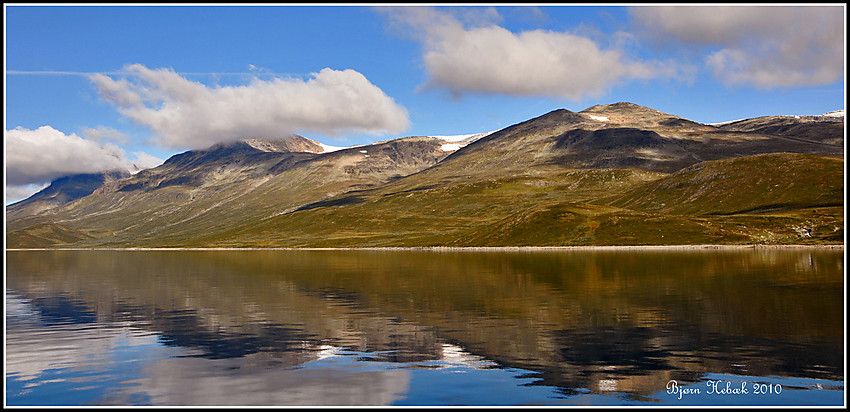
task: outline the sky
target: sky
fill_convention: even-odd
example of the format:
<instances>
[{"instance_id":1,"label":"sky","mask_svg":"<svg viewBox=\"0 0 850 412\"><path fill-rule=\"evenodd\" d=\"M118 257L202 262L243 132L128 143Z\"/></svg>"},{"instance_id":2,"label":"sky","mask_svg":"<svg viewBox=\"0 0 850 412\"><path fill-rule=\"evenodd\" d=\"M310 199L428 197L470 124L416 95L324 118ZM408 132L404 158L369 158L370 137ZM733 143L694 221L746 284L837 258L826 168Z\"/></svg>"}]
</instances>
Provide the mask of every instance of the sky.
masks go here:
<instances>
[{"instance_id":1,"label":"sky","mask_svg":"<svg viewBox=\"0 0 850 412\"><path fill-rule=\"evenodd\" d=\"M174 154L219 143L254 138L279 138L295 133L331 146L352 146L407 136L468 134L493 131L560 109L579 111L595 105L628 101L699 122L710 123L770 115L817 115L846 107L845 3L750 5L681 4L676 6L558 5L347 5L33 5L4 3L4 151L6 204L25 199L62 175L120 169L131 171L157 166Z\"/></svg>"}]
</instances>

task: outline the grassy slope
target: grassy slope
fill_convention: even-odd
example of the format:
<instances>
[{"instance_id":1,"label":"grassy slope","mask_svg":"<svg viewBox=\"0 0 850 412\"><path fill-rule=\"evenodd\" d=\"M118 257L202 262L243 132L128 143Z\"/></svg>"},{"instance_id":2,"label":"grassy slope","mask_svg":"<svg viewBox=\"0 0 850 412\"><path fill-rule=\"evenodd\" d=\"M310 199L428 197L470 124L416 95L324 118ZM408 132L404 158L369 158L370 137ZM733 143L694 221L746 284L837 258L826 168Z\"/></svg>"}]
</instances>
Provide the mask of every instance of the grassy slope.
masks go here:
<instances>
[{"instance_id":1,"label":"grassy slope","mask_svg":"<svg viewBox=\"0 0 850 412\"><path fill-rule=\"evenodd\" d=\"M774 154L737 159L707 162L672 175L631 170L560 170L556 168L535 175L509 176L448 186L423 186L394 192L392 185L358 193L358 203L331 205L278 216L214 237L201 238L199 246L284 246L301 247L360 246L477 246L674 244L841 243L843 238L843 173L840 160L817 156L790 154ZM653 206L662 203L674 206L663 210Z\"/></svg>"},{"instance_id":2,"label":"grassy slope","mask_svg":"<svg viewBox=\"0 0 850 412\"><path fill-rule=\"evenodd\" d=\"M671 175L637 170L563 169L555 166L535 168L533 173L507 170L500 176L449 176L435 168L367 190L348 191L329 182L318 192L305 191L307 187L314 187L317 170L290 170L276 178L281 180L258 187L249 199L268 208L229 208L231 215L245 210L241 220L224 213L196 217L184 231L169 231L167 236L127 239L125 245L209 247L370 247L393 246L656 245L668 244L835 243L843 242L843 172L841 159L795 154L772 154L735 159L704 162ZM26 246L40 246L39 240L78 244L100 244L84 233L74 234L64 227L44 224L22 234L12 232L7 237ZM308 192L318 202L298 208ZM342 193L329 198L336 187ZM203 231L191 231L192 227L206 227Z\"/></svg>"},{"instance_id":3,"label":"grassy slope","mask_svg":"<svg viewBox=\"0 0 850 412\"><path fill-rule=\"evenodd\" d=\"M644 171L561 170L553 168L549 174L510 176L450 185L424 185L410 189L396 190L403 186L390 184L381 188L357 193L359 203L313 208L270 218L227 233L222 238L209 237L200 241L209 245L224 246L407 246L468 245L463 240L464 235L485 226L497 223L517 210L537 210L563 202L588 200L608 192L640 184L659 175Z\"/></svg>"},{"instance_id":4,"label":"grassy slope","mask_svg":"<svg viewBox=\"0 0 850 412\"><path fill-rule=\"evenodd\" d=\"M839 159L799 154L770 154L700 163L618 197L609 204L630 209L680 215L684 214L701 215L709 214L728 215L762 211L796 209L815 207L839 206L843 204L843 161Z\"/></svg>"},{"instance_id":5,"label":"grassy slope","mask_svg":"<svg viewBox=\"0 0 850 412\"><path fill-rule=\"evenodd\" d=\"M489 240L493 244L531 244L542 243L567 245L668 244L807 243L841 243L843 239L843 163L840 159L798 154L771 154L734 159L705 162L677 173L631 189L624 194L593 202L609 209L564 203L533 213L517 213L469 239Z\"/></svg>"},{"instance_id":6,"label":"grassy slope","mask_svg":"<svg viewBox=\"0 0 850 412\"><path fill-rule=\"evenodd\" d=\"M58 224L47 222L38 222L24 228L15 230L7 231L6 236L7 247L12 248L35 248L50 247L58 245L71 245L83 241L91 239L93 237L81 231L70 229L64 226Z\"/></svg>"}]
</instances>

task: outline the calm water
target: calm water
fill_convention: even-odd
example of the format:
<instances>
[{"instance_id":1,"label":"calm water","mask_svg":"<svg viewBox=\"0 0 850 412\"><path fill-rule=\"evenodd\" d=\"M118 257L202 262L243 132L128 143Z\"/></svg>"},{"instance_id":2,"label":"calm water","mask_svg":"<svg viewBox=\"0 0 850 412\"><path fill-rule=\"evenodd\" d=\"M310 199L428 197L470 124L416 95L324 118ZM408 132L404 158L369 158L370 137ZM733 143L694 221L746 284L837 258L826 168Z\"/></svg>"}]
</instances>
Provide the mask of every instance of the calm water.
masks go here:
<instances>
[{"instance_id":1,"label":"calm water","mask_svg":"<svg viewBox=\"0 0 850 412\"><path fill-rule=\"evenodd\" d=\"M526 251L500 252L369 251L6 251L6 405L844 405L844 250L798 250L687 251Z\"/></svg>"}]
</instances>

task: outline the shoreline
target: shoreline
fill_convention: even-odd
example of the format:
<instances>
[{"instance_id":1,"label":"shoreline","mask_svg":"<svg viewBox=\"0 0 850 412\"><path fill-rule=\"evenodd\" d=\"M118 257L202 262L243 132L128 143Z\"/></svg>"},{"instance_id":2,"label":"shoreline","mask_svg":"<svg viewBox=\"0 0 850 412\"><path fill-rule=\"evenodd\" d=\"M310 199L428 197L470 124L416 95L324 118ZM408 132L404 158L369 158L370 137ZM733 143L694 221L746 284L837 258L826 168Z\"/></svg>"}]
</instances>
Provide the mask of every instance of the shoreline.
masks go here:
<instances>
[{"instance_id":1,"label":"shoreline","mask_svg":"<svg viewBox=\"0 0 850 412\"><path fill-rule=\"evenodd\" d=\"M844 249L843 243L833 245L625 245L603 246L514 246L468 247L431 246L415 247L270 247L266 248L262 247L130 247L124 248L104 247L82 248L28 248L6 249L7 252L22 251L607 251L640 250L644 251L661 250L734 250L761 249L765 250L780 249Z\"/></svg>"}]
</instances>

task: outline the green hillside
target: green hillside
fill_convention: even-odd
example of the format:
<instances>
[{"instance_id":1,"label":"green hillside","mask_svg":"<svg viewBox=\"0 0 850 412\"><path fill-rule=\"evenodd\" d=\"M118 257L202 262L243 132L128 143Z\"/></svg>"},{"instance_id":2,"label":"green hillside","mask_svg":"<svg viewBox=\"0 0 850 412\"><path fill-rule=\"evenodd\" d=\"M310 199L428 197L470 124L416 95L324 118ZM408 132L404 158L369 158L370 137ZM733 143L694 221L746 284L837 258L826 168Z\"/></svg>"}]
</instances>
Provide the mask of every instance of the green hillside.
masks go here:
<instances>
[{"instance_id":1,"label":"green hillside","mask_svg":"<svg viewBox=\"0 0 850 412\"><path fill-rule=\"evenodd\" d=\"M427 186L401 191L391 191L391 186L339 196L336 201L256 222L218 237L201 238L199 246L377 247L390 246L548 246L593 245L736 244L774 243L783 244L841 243L843 237L843 173L840 160L826 157L792 154L770 154L736 159L704 162L672 175L633 170L550 170L550 175L523 176L440 186Z\"/></svg>"},{"instance_id":2,"label":"green hillside","mask_svg":"<svg viewBox=\"0 0 850 412\"><path fill-rule=\"evenodd\" d=\"M726 215L837 206L843 205L843 161L839 159L800 154L781 153L762 155L700 163L619 196L608 204L616 206L636 210L679 215Z\"/></svg>"},{"instance_id":3,"label":"green hillside","mask_svg":"<svg viewBox=\"0 0 850 412\"><path fill-rule=\"evenodd\" d=\"M443 185L424 184L410 189L404 189L410 182L391 183L375 189L340 195L335 202L265 219L227 233L222 237L206 237L198 240L210 246L258 246L325 247L444 246L484 246L479 242L468 241L469 236L482 229L499 223L519 210L527 213L567 202L587 201L613 191L622 191L658 177L662 174L633 170L564 170L553 168L530 175L510 176ZM592 210L605 206L586 205Z\"/></svg>"},{"instance_id":4,"label":"green hillside","mask_svg":"<svg viewBox=\"0 0 850 412\"><path fill-rule=\"evenodd\" d=\"M836 120L803 119L794 127L795 118L765 119L722 127L705 125L630 103L593 106L580 113L559 109L487 135L456 151L445 152L442 140L430 137L409 137L326 153L317 143L299 136L273 141L246 141L178 154L159 167L104 184L90 195L23 217L7 210L6 247L331 247L751 244L831 244L843 242L843 147L816 139L815 130L833 130ZM781 120L780 134L765 134Z\"/></svg>"}]
</instances>

